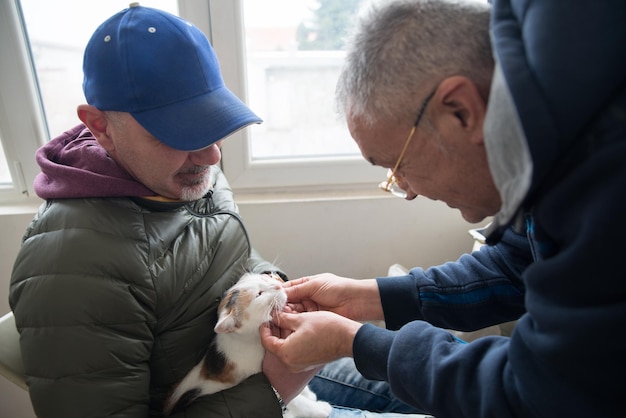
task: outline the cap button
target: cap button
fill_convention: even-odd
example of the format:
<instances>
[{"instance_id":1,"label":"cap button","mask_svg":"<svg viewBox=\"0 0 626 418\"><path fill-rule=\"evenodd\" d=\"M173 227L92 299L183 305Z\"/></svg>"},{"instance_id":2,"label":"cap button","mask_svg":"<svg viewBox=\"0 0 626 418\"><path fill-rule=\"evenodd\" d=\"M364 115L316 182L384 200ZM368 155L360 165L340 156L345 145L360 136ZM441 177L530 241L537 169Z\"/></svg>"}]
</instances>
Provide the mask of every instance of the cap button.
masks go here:
<instances>
[{"instance_id":1,"label":"cap button","mask_svg":"<svg viewBox=\"0 0 626 418\"><path fill-rule=\"evenodd\" d=\"M132 2L129 4L129 8L132 8L137 7L141 4L138 2Z\"/></svg>"}]
</instances>

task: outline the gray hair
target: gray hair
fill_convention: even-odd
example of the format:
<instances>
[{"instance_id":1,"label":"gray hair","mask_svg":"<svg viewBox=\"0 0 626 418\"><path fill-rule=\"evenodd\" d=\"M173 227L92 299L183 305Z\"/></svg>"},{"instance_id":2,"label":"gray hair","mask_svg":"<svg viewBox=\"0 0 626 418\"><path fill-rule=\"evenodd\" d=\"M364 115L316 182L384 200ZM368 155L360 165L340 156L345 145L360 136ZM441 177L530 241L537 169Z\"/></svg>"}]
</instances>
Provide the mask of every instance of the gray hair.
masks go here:
<instances>
[{"instance_id":1,"label":"gray hair","mask_svg":"<svg viewBox=\"0 0 626 418\"><path fill-rule=\"evenodd\" d=\"M370 124L382 119L398 121L416 116L419 96L423 100L434 86L445 78L455 75L466 76L476 84L481 94L487 96L494 64L489 35L490 6L485 3L445 0L384 0L372 3L361 12L348 42L346 58L336 89L337 110L345 116L359 118Z\"/></svg>"}]
</instances>

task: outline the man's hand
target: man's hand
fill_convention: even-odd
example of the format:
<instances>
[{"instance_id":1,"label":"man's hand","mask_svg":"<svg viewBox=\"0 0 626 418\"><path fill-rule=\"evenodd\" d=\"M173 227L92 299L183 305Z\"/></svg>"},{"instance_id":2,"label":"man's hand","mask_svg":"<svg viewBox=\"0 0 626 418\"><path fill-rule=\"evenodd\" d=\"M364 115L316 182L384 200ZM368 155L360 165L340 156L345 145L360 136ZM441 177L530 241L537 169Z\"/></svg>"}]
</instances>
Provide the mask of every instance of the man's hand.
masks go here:
<instances>
[{"instance_id":1,"label":"man's hand","mask_svg":"<svg viewBox=\"0 0 626 418\"><path fill-rule=\"evenodd\" d=\"M290 308L297 312L306 312L326 310L357 321L384 319L377 283L375 279L359 280L341 277L328 273L296 279L285 283L285 289L287 293Z\"/></svg>"},{"instance_id":2,"label":"man's hand","mask_svg":"<svg viewBox=\"0 0 626 418\"><path fill-rule=\"evenodd\" d=\"M315 368L302 372L292 373L286 365L270 352L266 352L263 362L263 371L266 376L272 385L278 392L285 403L288 403L299 394L321 367Z\"/></svg>"},{"instance_id":3,"label":"man's hand","mask_svg":"<svg viewBox=\"0 0 626 418\"><path fill-rule=\"evenodd\" d=\"M261 337L262 343L266 350L277 357L293 372L300 372L319 369L324 364L343 357L351 357L353 339L362 324L331 312L323 311L315 312L291 313L282 312L275 315L274 324L281 330L273 330L266 326L261 328Z\"/></svg>"}]
</instances>

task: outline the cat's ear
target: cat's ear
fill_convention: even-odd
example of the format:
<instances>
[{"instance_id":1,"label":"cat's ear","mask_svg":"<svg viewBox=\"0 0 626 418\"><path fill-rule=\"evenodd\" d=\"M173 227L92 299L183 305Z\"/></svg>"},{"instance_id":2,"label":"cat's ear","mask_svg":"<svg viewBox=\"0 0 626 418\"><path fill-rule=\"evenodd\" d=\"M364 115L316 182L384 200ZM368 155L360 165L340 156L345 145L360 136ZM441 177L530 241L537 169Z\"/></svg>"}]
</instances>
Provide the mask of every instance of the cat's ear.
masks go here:
<instances>
[{"instance_id":1,"label":"cat's ear","mask_svg":"<svg viewBox=\"0 0 626 418\"><path fill-rule=\"evenodd\" d=\"M231 333L236 331L241 325L240 321L238 321L234 312L232 311L225 315L221 315L214 329L216 333Z\"/></svg>"}]
</instances>

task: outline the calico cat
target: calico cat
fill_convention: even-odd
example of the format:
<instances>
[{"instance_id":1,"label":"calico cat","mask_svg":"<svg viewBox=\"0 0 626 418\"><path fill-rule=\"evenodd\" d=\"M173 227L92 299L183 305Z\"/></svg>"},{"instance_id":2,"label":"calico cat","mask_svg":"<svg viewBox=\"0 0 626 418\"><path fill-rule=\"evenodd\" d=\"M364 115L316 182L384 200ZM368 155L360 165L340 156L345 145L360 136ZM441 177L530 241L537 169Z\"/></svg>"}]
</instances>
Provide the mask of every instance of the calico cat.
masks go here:
<instances>
[{"instance_id":1,"label":"calico cat","mask_svg":"<svg viewBox=\"0 0 626 418\"><path fill-rule=\"evenodd\" d=\"M164 412L167 417L178 403L186 405L198 397L214 393L234 386L254 374L261 372L263 359L265 352L260 340L259 327L270 320L274 311L280 311L285 307L287 300L286 294L282 286L282 280L278 275L245 273L236 284L226 291L218 307L218 320L214 329L216 334L204 358L176 385L165 403ZM326 402L317 401L313 392L306 388L288 404L284 417L313 418L327 418L332 407Z\"/></svg>"}]
</instances>

